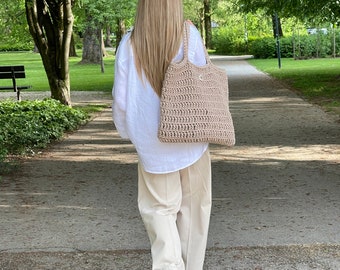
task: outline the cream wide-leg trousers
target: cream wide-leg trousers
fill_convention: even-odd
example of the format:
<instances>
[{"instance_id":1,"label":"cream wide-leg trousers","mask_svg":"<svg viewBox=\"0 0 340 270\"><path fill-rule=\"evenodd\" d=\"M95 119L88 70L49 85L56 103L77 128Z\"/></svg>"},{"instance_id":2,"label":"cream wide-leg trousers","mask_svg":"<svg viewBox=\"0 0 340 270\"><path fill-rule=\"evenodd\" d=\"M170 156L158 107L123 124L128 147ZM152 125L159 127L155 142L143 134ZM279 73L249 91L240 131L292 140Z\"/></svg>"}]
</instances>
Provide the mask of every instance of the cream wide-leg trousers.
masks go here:
<instances>
[{"instance_id":1,"label":"cream wide-leg trousers","mask_svg":"<svg viewBox=\"0 0 340 270\"><path fill-rule=\"evenodd\" d=\"M197 162L186 168L172 173L162 174L152 174L145 172L140 164L138 167L138 207L151 243L151 251L153 264L152 270L202 270L203 266L207 242L212 200L211 191L211 164L209 151L208 149Z\"/></svg>"}]
</instances>

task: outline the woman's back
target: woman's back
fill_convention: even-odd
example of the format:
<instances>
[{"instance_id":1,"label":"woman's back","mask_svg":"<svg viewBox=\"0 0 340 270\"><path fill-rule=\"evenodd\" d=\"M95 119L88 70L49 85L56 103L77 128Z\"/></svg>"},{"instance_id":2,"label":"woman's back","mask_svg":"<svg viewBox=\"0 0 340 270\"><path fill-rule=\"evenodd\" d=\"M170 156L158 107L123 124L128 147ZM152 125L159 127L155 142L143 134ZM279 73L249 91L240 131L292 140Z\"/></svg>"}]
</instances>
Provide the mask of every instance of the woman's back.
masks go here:
<instances>
[{"instance_id":1,"label":"woman's back","mask_svg":"<svg viewBox=\"0 0 340 270\"><path fill-rule=\"evenodd\" d=\"M116 72L114 90L114 118L117 129L122 136L131 140L135 146L145 170L150 172L157 173L174 171L189 165L198 159L207 148L208 144L204 143L184 144L170 144L162 143L158 140L157 136L159 124L160 106L160 98L146 78L141 79L136 68L134 53L130 41L131 33L123 38L117 52L116 59ZM190 26L190 34L188 52L189 61L197 65L205 65L206 61L204 47L200 34L194 26ZM172 60L179 61L183 59L183 42L176 55ZM122 114L124 114L124 120L122 121Z\"/></svg>"}]
</instances>

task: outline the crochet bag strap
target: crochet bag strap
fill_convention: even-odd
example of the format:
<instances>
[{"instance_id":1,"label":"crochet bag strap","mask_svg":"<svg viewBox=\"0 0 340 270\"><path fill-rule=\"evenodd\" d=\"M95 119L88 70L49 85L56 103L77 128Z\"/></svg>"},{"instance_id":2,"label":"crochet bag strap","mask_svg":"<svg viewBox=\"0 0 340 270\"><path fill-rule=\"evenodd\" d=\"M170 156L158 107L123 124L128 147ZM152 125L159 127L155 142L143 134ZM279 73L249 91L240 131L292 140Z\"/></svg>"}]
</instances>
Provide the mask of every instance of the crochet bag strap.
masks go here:
<instances>
[{"instance_id":1,"label":"crochet bag strap","mask_svg":"<svg viewBox=\"0 0 340 270\"><path fill-rule=\"evenodd\" d=\"M185 21L184 26L183 45L184 43L184 59L182 59L186 62L189 62L188 55L190 35L190 24L192 24L193 23L189 21ZM203 39L201 40L202 42L205 54L206 62L207 64L211 64L211 61L208 53L205 46L204 47Z\"/></svg>"}]
</instances>

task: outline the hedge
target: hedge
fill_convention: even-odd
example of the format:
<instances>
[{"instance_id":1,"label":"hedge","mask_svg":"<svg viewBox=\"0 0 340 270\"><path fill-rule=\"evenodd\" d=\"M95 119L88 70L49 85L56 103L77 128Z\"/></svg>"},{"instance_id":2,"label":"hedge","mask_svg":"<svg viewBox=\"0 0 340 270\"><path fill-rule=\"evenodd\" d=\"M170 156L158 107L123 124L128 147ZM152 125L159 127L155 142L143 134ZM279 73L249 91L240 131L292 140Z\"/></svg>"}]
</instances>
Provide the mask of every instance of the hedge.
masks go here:
<instances>
[{"instance_id":1,"label":"hedge","mask_svg":"<svg viewBox=\"0 0 340 270\"><path fill-rule=\"evenodd\" d=\"M240 38L230 31L221 29L221 30L217 32L213 39L213 46L217 54L231 55L244 54L252 54L256 58L260 58L264 59L277 57L277 44L276 39L272 37L254 38L249 39L247 45L244 38ZM333 33L327 34L317 34L305 35L298 37L289 36L280 38L281 57L286 58L292 58L292 57L304 59L311 58L320 58L333 56ZM336 56L340 56L340 31L337 31L335 40L336 48Z\"/></svg>"}]
</instances>

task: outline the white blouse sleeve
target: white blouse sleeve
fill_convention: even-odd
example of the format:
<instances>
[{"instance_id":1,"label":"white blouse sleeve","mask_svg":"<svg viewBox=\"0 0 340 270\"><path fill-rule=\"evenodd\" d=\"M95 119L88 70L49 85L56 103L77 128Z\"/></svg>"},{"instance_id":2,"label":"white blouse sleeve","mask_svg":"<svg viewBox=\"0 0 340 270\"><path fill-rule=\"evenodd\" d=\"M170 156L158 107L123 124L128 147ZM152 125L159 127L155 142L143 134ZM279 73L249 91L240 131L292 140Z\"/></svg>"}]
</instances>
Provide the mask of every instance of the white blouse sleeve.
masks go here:
<instances>
[{"instance_id":1,"label":"white blouse sleeve","mask_svg":"<svg viewBox=\"0 0 340 270\"><path fill-rule=\"evenodd\" d=\"M115 68L113 92L113 102L112 106L113 120L118 132L122 138L129 138L127 130L126 121L126 101L128 81L128 73L126 67L122 62L124 59L126 54L126 50L128 50L127 44L126 39L121 41L121 45L117 52L115 62Z\"/></svg>"}]
</instances>

